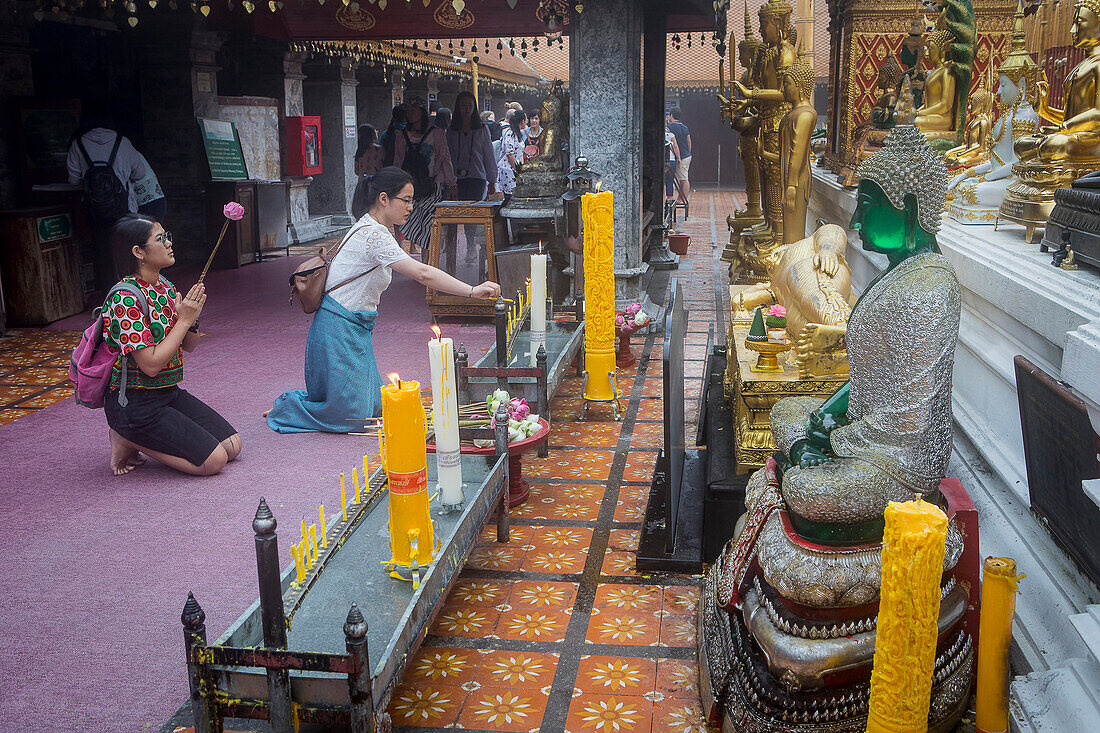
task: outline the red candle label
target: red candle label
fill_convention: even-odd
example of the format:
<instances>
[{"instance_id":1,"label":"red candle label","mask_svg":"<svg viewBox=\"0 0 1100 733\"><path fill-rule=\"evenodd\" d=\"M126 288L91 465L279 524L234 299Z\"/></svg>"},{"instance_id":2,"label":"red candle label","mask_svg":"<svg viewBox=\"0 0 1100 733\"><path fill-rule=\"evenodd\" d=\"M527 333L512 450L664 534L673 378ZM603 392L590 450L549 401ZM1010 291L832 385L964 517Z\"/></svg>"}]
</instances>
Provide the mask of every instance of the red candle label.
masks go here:
<instances>
[{"instance_id":1,"label":"red candle label","mask_svg":"<svg viewBox=\"0 0 1100 733\"><path fill-rule=\"evenodd\" d=\"M426 467L410 473L406 473L388 472L389 486L390 493L400 495L414 494L420 491L426 490L427 481L426 478Z\"/></svg>"}]
</instances>

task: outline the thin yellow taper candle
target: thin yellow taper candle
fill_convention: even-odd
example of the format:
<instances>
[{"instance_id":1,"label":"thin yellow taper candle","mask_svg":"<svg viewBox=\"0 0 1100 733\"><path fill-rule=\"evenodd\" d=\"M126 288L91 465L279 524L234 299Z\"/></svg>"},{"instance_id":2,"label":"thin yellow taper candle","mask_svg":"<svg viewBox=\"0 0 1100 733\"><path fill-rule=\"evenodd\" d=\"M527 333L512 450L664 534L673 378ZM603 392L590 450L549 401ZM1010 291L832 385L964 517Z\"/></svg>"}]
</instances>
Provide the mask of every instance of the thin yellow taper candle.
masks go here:
<instances>
[{"instance_id":1,"label":"thin yellow taper candle","mask_svg":"<svg viewBox=\"0 0 1100 733\"><path fill-rule=\"evenodd\" d=\"M327 547L327 530L324 505L322 503L319 507L319 521L321 528L321 547Z\"/></svg>"},{"instance_id":2,"label":"thin yellow taper candle","mask_svg":"<svg viewBox=\"0 0 1100 733\"><path fill-rule=\"evenodd\" d=\"M353 480L355 491L355 501L357 504L361 502L360 491L360 482L355 468L353 468ZM364 481L366 480L366 476L364 476Z\"/></svg>"},{"instance_id":3,"label":"thin yellow taper candle","mask_svg":"<svg viewBox=\"0 0 1100 733\"><path fill-rule=\"evenodd\" d=\"M882 575L877 633L871 680L867 733L923 733L927 731L930 698L938 633L937 628L948 518L936 505L919 500L905 502L890 502L885 511L885 528L882 549Z\"/></svg>"},{"instance_id":4,"label":"thin yellow taper candle","mask_svg":"<svg viewBox=\"0 0 1100 733\"><path fill-rule=\"evenodd\" d=\"M308 549L308 527L305 519L302 519L301 524L301 543L303 543L304 547ZM304 553L304 558L308 558L308 552Z\"/></svg>"},{"instance_id":5,"label":"thin yellow taper candle","mask_svg":"<svg viewBox=\"0 0 1100 733\"><path fill-rule=\"evenodd\" d=\"M297 581L300 586L304 582L305 574L305 568L298 545L291 544L291 550L295 564Z\"/></svg>"},{"instance_id":6,"label":"thin yellow taper candle","mask_svg":"<svg viewBox=\"0 0 1100 733\"><path fill-rule=\"evenodd\" d=\"M1007 733L1009 725L1008 710L1009 652L1018 580L1025 576L1017 574L1015 559L990 557L985 560L981 593L981 619L977 657L976 713L975 724L977 733Z\"/></svg>"},{"instance_id":7,"label":"thin yellow taper candle","mask_svg":"<svg viewBox=\"0 0 1100 733\"><path fill-rule=\"evenodd\" d=\"M312 560L316 562L318 555L317 533L316 528L316 524L311 524L309 528L309 542Z\"/></svg>"},{"instance_id":8,"label":"thin yellow taper candle","mask_svg":"<svg viewBox=\"0 0 1100 733\"><path fill-rule=\"evenodd\" d=\"M420 562L426 564L431 562L434 549L434 534L429 512L426 465L425 415L420 393L420 384L415 381L403 381L391 374L394 384L383 386L381 390L383 411L382 432L389 447L384 457L389 487L389 523L392 558L389 564L409 567L411 563L409 535L413 530L417 530Z\"/></svg>"},{"instance_id":9,"label":"thin yellow taper candle","mask_svg":"<svg viewBox=\"0 0 1100 733\"><path fill-rule=\"evenodd\" d=\"M609 401L615 397L614 380L616 361L614 348L615 298L614 226L612 191L582 195L584 293L585 325L585 369L587 375L583 397L587 399Z\"/></svg>"},{"instance_id":10,"label":"thin yellow taper candle","mask_svg":"<svg viewBox=\"0 0 1100 733\"><path fill-rule=\"evenodd\" d=\"M346 522L347 520L347 513L345 483L343 474L341 474L341 483L340 487L341 501L341 506L342 510L341 512L342 520ZM353 467L353 479L357 486L358 480Z\"/></svg>"},{"instance_id":11,"label":"thin yellow taper candle","mask_svg":"<svg viewBox=\"0 0 1100 733\"><path fill-rule=\"evenodd\" d=\"M368 456L364 454L363 459L363 485L368 488L369 488L370 473ZM358 502L358 496L357 499Z\"/></svg>"}]
</instances>

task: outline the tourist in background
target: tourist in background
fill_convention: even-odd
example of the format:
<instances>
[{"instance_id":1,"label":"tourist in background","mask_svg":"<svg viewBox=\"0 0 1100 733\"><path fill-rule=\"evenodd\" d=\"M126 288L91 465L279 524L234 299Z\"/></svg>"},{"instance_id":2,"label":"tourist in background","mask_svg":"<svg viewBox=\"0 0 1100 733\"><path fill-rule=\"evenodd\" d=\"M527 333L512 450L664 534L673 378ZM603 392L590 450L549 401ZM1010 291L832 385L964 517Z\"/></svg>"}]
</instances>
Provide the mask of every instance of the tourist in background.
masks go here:
<instances>
[{"instance_id":1,"label":"tourist in background","mask_svg":"<svg viewBox=\"0 0 1100 733\"><path fill-rule=\"evenodd\" d=\"M409 252L414 256L422 256L428 244L436 204L444 198L444 186L449 197L455 194L456 179L445 132L429 123L427 109L422 99L414 97L405 103L406 128L395 135L394 165L408 172L412 178L414 189L414 208L401 228L401 233L410 245Z\"/></svg>"},{"instance_id":2,"label":"tourist in background","mask_svg":"<svg viewBox=\"0 0 1100 733\"><path fill-rule=\"evenodd\" d=\"M183 298L171 282L161 276L162 270L175 264L172 237L157 220L144 215L127 213L114 224L108 237L118 270L129 273L120 282L143 293L145 304L130 291L116 291L106 299L101 315L104 343L118 353L104 405L111 448L110 469L118 476L129 472L144 462L139 452L179 471L195 475L214 475L241 453L241 438L235 429L213 409L178 386L183 377L183 351L193 351L199 343L198 319L207 298L203 284L197 283Z\"/></svg>"},{"instance_id":3,"label":"tourist in background","mask_svg":"<svg viewBox=\"0 0 1100 733\"><path fill-rule=\"evenodd\" d=\"M522 159L524 134L526 119L526 114L521 110L511 110L512 115L509 124L503 131L501 149L501 155L497 162L498 174L497 191L504 194L509 195L514 191L516 170Z\"/></svg>"},{"instance_id":4,"label":"tourist in background","mask_svg":"<svg viewBox=\"0 0 1100 733\"><path fill-rule=\"evenodd\" d=\"M382 146L377 143L377 133L374 127L368 123L358 127L358 145L354 156L355 174L359 176L370 176L376 174L382 166L384 152Z\"/></svg>"},{"instance_id":5,"label":"tourist in background","mask_svg":"<svg viewBox=\"0 0 1100 733\"><path fill-rule=\"evenodd\" d=\"M677 140L666 124L665 131L666 166L665 169L665 188L666 204L673 204L675 200L676 174L678 168L680 156Z\"/></svg>"},{"instance_id":6,"label":"tourist in background","mask_svg":"<svg viewBox=\"0 0 1100 733\"><path fill-rule=\"evenodd\" d=\"M442 106L437 112L433 121L434 125L445 131L449 129L451 125L452 115L451 109Z\"/></svg>"},{"instance_id":7,"label":"tourist in background","mask_svg":"<svg viewBox=\"0 0 1100 733\"><path fill-rule=\"evenodd\" d=\"M470 91L462 91L457 96L455 102L456 113L447 134L450 155L457 180L456 192L453 198L458 201L482 201L495 192L498 178L497 164L489 131L477 111L477 100ZM454 272L457 243L457 225L445 228L445 237L440 263L445 271ZM484 257L478 258L477 246L467 235L467 262L479 261L483 263L479 275L480 280L487 276L487 262Z\"/></svg>"},{"instance_id":8,"label":"tourist in background","mask_svg":"<svg viewBox=\"0 0 1100 733\"><path fill-rule=\"evenodd\" d=\"M483 123L487 128L490 135L490 139L494 142L500 139L502 133L502 129L495 119L495 113L490 110L481 112L480 117Z\"/></svg>"},{"instance_id":9,"label":"tourist in background","mask_svg":"<svg viewBox=\"0 0 1100 733\"><path fill-rule=\"evenodd\" d=\"M144 177L132 184L137 205L137 212L151 217L159 221L165 220L167 213L167 204L165 194L153 169L143 155L139 152L137 153L145 167L146 173Z\"/></svg>"},{"instance_id":10,"label":"tourist in background","mask_svg":"<svg viewBox=\"0 0 1100 733\"><path fill-rule=\"evenodd\" d=\"M675 135L680 155L676 176L678 189L681 197L685 204L690 201L690 192L689 171L692 154L692 145L689 128L682 121L682 110L678 107L673 107L669 112L666 119L669 130Z\"/></svg>"},{"instance_id":11,"label":"tourist in background","mask_svg":"<svg viewBox=\"0 0 1100 733\"><path fill-rule=\"evenodd\" d=\"M130 140L115 129L111 110L107 102L88 102L82 115L81 123L71 138L67 159L68 180L70 184L85 186L85 203L93 237L96 286L104 294L117 282L119 276L109 247L109 233L112 225L124 214L138 212L138 205L133 184L145 178L147 174L144 158L137 152ZM118 186L100 176L100 172L109 168L113 173ZM90 188L97 191L96 200L91 200L87 194ZM95 166L98 162L106 165Z\"/></svg>"},{"instance_id":12,"label":"tourist in background","mask_svg":"<svg viewBox=\"0 0 1100 733\"><path fill-rule=\"evenodd\" d=\"M405 129L406 123L406 116L404 104L400 104L393 107L389 124L380 137L378 141L383 149L382 160L383 166L393 165L394 155L395 141L397 133Z\"/></svg>"},{"instance_id":13,"label":"tourist in background","mask_svg":"<svg viewBox=\"0 0 1100 733\"><path fill-rule=\"evenodd\" d=\"M414 187L411 175L395 167L385 167L369 181L360 177L355 198L368 206L368 212L356 223L330 265L326 281L326 293L310 327L306 345L305 366L306 390L291 390L278 397L266 416L269 427L280 433L309 432L351 433L367 429L366 421L381 415L381 378L373 349L372 336L381 296L391 282L392 270L407 276L436 291L465 297L495 299L501 291L496 283L468 284L434 267L418 262L400 249L390 230L404 225L414 206Z\"/></svg>"},{"instance_id":14,"label":"tourist in background","mask_svg":"<svg viewBox=\"0 0 1100 733\"><path fill-rule=\"evenodd\" d=\"M524 162L536 158L539 154L539 149L540 139L543 132L540 123L540 116L537 111L531 113L528 119L528 124L525 137L524 144L523 158Z\"/></svg>"}]
</instances>

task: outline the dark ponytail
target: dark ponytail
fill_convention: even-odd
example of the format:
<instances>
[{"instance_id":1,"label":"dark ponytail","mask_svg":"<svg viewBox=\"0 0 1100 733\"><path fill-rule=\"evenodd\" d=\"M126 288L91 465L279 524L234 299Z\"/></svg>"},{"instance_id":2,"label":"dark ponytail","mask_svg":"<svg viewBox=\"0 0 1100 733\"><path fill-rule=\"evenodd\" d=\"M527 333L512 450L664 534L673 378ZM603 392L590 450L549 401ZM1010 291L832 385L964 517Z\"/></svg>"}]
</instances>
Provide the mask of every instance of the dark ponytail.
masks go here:
<instances>
[{"instance_id":1,"label":"dark ponytail","mask_svg":"<svg viewBox=\"0 0 1100 733\"><path fill-rule=\"evenodd\" d=\"M110 231L108 240L109 244L109 249L118 271L124 275L136 273L139 264L132 251L134 246L143 246L148 242L150 234L155 224L159 223L157 219L146 215L130 213L123 216L115 222Z\"/></svg>"},{"instance_id":2,"label":"dark ponytail","mask_svg":"<svg viewBox=\"0 0 1100 733\"><path fill-rule=\"evenodd\" d=\"M397 196L405 186L412 183L412 176L402 169L394 166L387 166L371 177L361 177L354 194L352 202L352 214L356 219L360 219L375 205L381 193L385 193L391 198Z\"/></svg>"}]
</instances>

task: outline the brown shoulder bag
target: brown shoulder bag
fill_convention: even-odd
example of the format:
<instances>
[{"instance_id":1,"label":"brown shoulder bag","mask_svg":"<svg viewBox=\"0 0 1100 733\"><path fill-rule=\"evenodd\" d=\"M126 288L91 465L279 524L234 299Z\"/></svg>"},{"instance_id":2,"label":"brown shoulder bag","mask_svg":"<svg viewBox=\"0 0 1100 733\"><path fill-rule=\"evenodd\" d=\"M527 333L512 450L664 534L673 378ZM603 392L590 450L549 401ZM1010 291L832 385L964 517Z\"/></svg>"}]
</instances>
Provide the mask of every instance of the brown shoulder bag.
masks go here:
<instances>
[{"instance_id":1,"label":"brown shoulder bag","mask_svg":"<svg viewBox=\"0 0 1100 733\"><path fill-rule=\"evenodd\" d=\"M363 227L353 226L338 245L330 253L323 247L319 249L318 255L311 257L298 266L289 278L291 293L288 302L292 302L296 295L303 312L308 314L316 312L319 308L325 294L330 293L368 274L378 267L373 267L338 284L327 290L324 288L327 278L330 264L355 232Z\"/></svg>"}]
</instances>

